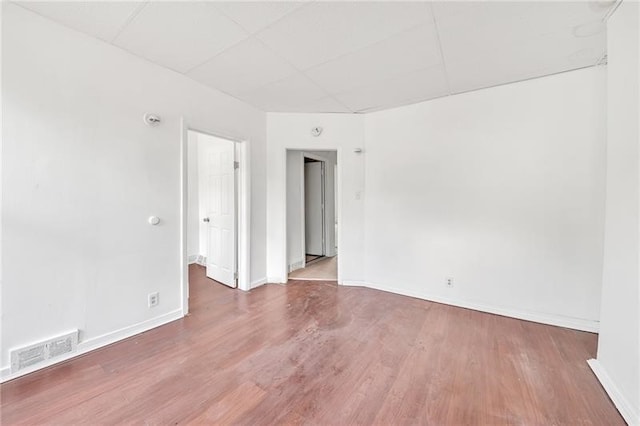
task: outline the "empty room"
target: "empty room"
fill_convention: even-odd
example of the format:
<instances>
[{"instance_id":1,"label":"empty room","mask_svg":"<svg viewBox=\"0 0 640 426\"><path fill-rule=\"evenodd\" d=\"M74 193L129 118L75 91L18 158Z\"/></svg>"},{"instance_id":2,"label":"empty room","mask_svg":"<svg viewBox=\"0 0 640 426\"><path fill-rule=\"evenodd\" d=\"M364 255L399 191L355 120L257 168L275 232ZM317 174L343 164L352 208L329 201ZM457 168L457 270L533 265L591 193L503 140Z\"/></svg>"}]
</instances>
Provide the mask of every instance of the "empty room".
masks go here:
<instances>
[{"instance_id":1,"label":"empty room","mask_svg":"<svg viewBox=\"0 0 640 426\"><path fill-rule=\"evenodd\" d=\"M1 245L0 424L138 424L499 425L640 425L640 2L632 0L537 1L2 1L1 6Z\"/></svg>"}]
</instances>

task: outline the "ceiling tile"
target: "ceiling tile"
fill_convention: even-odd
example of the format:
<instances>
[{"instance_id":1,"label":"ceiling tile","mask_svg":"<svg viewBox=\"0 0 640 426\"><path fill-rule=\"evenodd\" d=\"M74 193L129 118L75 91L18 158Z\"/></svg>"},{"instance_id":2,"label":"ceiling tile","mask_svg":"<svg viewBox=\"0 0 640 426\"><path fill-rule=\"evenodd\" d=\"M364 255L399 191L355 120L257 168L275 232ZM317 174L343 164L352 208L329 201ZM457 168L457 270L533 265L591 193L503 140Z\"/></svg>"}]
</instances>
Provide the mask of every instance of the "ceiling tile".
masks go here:
<instances>
[{"instance_id":1,"label":"ceiling tile","mask_svg":"<svg viewBox=\"0 0 640 426\"><path fill-rule=\"evenodd\" d=\"M110 42L130 18L138 9L144 6L145 2L126 1L122 2L105 2L89 1L71 2L63 1L28 2L23 1L16 4L78 31Z\"/></svg>"},{"instance_id":2,"label":"ceiling tile","mask_svg":"<svg viewBox=\"0 0 640 426\"><path fill-rule=\"evenodd\" d=\"M605 33L586 38L573 37L569 29L561 31L525 40L496 40L492 43L474 45L475 49L467 49L467 55L451 55L452 49L447 50L447 36L442 35L446 67L448 74L452 93L456 93L545 75L595 65L606 51ZM447 60L453 56L458 60ZM468 72L471 68L475 72Z\"/></svg>"},{"instance_id":3,"label":"ceiling tile","mask_svg":"<svg viewBox=\"0 0 640 426\"><path fill-rule=\"evenodd\" d=\"M605 50L591 47L586 47L581 49L576 47L576 50L569 50L571 54L555 56L527 56L525 51L519 52L521 60L516 64L506 56L501 56L493 60L472 64L466 63L448 64L447 69L451 89L451 93L459 93L544 76L591 66L597 63L604 54ZM474 69L473 73L468 72L469 68Z\"/></svg>"},{"instance_id":4,"label":"ceiling tile","mask_svg":"<svg viewBox=\"0 0 640 426\"><path fill-rule=\"evenodd\" d=\"M585 2L478 2L474 3L434 3L434 10L452 94L526 79L596 64L606 49L604 26L593 25L594 18L598 21L607 11L607 7L596 7Z\"/></svg>"},{"instance_id":5,"label":"ceiling tile","mask_svg":"<svg viewBox=\"0 0 640 426\"><path fill-rule=\"evenodd\" d=\"M139 56L180 72L267 111L331 112L370 111L561 72L596 64L606 52L606 29L602 19L614 4L614 0L594 1L488 1L446 2L360 1L326 2L231 1L221 2L191 1L178 2L58 1L21 2L17 4L69 27L113 43Z\"/></svg>"},{"instance_id":6,"label":"ceiling tile","mask_svg":"<svg viewBox=\"0 0 640 426\"><path fill-rule=\"evenodd\" d=\"M202 2L152 2L145 7L120 34L113 43L129 51L159 64L180 72L186 72L247 37L246 32L237 24L217 10L212 3Z\"/></svg>"},{"instance_id":7,"label":"ceiling tile","mask_svg":"<svg viewBox=\"0 0 640 426\"><path fill-rule=\"evenodd\" d=\"M263 31L257 34L260 39L300 70L306 69L373 44L417 25L432 21L429 4L424 2L314 2L296 10Z\"/></svg>"},{"instance_id":8,"label":"ceiling tile","mask_svg":"<svg viewBox=\"0 0 640 426\"><path fill-rule=\"evenodd\" d=\"M441 56L434 27L430 24L424 24L403 32L385 40L337 59L309 69L304 73L329 93L339 93L385 80L420 69L427 68L441 63Z\"/></svg>"},{"instance_id":9,"label":"ceiling tile","mask_svg":"<svg viewBox=\"0 0 640 426\"><path fill-rule=\"evenodd\" d=\"M354 111L359 112L383 109L401 105L413 103L446 95L448 94L446 79L442 65L419 70L376 84L363 87L350 91L335 95L336 99Z\"/></svg>"},{"instance_id":10,"label":"ceiling tile","mask_svg":"<svg viewBox=\"0 0 640 426\"><path fill-rule=\"evenodd\" d=\"M303 104L293 109L283 110L279 112L295 112L318 113L349 113L353 112L350 109L343 105L332 97L325 97L320 99L313 101L309 103Z\"/></svg>"},{"instance_id":11,"label":"ceiling tile","mask_svg":"<svg viewBox=\"0 0 640 426\"><path fill-rule=\"evenodd\" d=\"M266 85L254 90L238 94L237 97L264 110L271 111L276 111L293 109L319 100L327 96L321 89L301 73L297 73L282 80L272 83Z\"/></svg>"},{"instance_id":12,"label":"ceiling tile","mask_svg":"<svg viewBox=\"0 0 640 426\"><path fill-rule=\"evenodd\" d=\"M291 2L285 1L273 2L237 1L233 2L227 1L222 2L214 2L215 6L222 12L241 26L250 33L254 33L266 27L281 18L295 9L305 4L305 2Z\"/></svg>"},{"instance_id":13,"label":"ceiling tile","mask_svg":"<svg viewBox=\"0 0 640 426\"><path fill-rule=\"evenodd\" d=\"M440 27L454 26L460 29L466 28L470 29L478 25L487 26L502 26L517 23L518 33L537 34L542 34L555 29L572 27L592 21L601 20L616 1L474 1L446 2L440 1L433 3L433 14Z\"/></svg>"},{"instance_id":14,"label":"ceiling tile","mask_svg":"<svg viewBox=\"0 0 640 426\"><path fill-rule=\"evenodd\" d=\"M542 48L553 48L546 42L559 34L558 40L583 39L590 37L577 37L573 35L574 27L580 27L580 23L590 23L594 15L585 3L533 3L527 2L493 3L479 2L468 7L467 13L445 14L449 18L440 18L443 10L458 9L462 6L455 4L439 4L434 6L444 56L445 64L462 62L473 63L487 59L484 55L490 55L494 52L506 52L511 53L517 50L519 46L537 44ZM583 20L577 19L581 14L577 12L583 12ZM604 36L604 26L600 34ZM513 63L518 62L515 57Z\"/></svg>"},{"instance_id":15,"label":"ceiling tile","mask_svg":"<svg viewBox=\"0 0 640 426\"><path fill-rule=\"evenodd\" d=\"M189 72L189 76L205 84L222 90L233 95L251 90L282 79L296 73L296 70L285 61L277 56L261 42L254 38L250 38L230 48L209 61Z\"/></svg>"}]
</instances>

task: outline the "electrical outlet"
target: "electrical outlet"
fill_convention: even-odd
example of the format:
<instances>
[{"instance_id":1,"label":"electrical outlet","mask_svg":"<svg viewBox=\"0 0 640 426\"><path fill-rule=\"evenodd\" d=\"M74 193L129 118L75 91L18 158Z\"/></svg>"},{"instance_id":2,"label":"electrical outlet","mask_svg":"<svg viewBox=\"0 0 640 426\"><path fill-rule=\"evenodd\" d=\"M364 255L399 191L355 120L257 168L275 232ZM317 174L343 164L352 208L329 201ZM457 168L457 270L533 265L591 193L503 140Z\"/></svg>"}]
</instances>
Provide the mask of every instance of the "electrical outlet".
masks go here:
<instances>
[{"instance_id":1,"label":"electrical outlet","mask_svg":"<svg viewBox=\"0 0 640 426\"><path fill-rule=\"evenodd\" d=\"M446 278L445 279L445 285L448 287L453 287L453 279L452 277L448 277Z\"/></svg>"},{"instance_id":2,"label":"electrical outlet","mask_svg":"<svg viewBox=\"0 0 640 426\"><path fill-rule=\"evenodd\" d=\"M150 293L148 296L148 306L149 308L157 306L159 303L159 293L157 292L153 292L155 293Z\"/></svg>"}]
</instances>

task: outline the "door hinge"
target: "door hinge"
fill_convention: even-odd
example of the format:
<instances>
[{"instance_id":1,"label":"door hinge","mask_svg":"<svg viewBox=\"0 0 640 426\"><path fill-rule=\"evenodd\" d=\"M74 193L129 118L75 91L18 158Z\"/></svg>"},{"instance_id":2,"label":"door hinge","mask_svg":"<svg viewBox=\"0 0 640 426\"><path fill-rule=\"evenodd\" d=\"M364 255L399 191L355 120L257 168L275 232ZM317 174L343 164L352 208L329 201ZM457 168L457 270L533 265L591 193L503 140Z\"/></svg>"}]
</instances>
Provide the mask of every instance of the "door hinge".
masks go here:
<instances>
[{"instance_id":1,"label":"door hinge","mask_svg":"<svg viewBox=\"0 0 640 426\"><path fill-rule=\"evenodd\" d=\"M239 163L238 161L234 161L234 169L239 169L240 164Z\"/></svg>"}]
</instances>

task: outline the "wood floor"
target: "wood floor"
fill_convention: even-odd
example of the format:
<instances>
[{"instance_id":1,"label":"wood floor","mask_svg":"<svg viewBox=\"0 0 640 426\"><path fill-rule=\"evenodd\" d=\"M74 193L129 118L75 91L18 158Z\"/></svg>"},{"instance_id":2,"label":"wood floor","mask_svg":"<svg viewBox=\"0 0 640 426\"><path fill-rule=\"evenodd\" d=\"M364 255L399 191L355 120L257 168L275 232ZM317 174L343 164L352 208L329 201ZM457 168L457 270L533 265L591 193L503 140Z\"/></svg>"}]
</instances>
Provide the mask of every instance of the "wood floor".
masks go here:
<instances>
[{"instance_id":1,"label":"wood floor","mask_svg":"<svg viewBox=\"0 0 640 426\"><path fill-rule=\"evenodd\" d=\"M322 280L333 281L337 280L337 256L331 257L323 258L305 267L294 271L289 274L289 279L306 280Z\"/></svg>"},{"instance_id":2,"label":"wood floor","mask_svg":"<svg viewBox=\"0 0 640 426\"><path fill-rule=\"evenodd\" d=\"M623 421L584 361L595 356L597 335L501 317L362 288L339 287L334 283L314 281L293 281L286 285L266 285L246 294L206 280L203 268L193 265L191 271L191 316L40 372L1 385L1 424L235 424L258 425L283 424L431 424L435 425L498 424L550 425L559 424L624 425Z\"/></svg>"}]
</instances>

